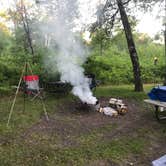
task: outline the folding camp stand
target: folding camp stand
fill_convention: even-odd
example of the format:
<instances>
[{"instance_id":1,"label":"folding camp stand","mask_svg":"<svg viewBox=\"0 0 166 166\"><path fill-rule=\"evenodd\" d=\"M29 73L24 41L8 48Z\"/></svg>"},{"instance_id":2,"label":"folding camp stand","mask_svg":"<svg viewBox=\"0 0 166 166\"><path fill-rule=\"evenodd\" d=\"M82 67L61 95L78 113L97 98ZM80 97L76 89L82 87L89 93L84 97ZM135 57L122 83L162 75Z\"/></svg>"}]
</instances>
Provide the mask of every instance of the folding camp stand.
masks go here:
<instances>
[{"instance_id":1,"label":"folding camp stand","mask_svg":"<svg viewBox=\"0 0 166 166\"><path fill-rule=\"evenodd\" d=\"M8 118L7 125L8 128L10 121L14 108L14 106L16 101L17 95L19 91L22 80L24 79L25 82L27 78L27 72L28 66L32 76L31 79L33 79L30 81L35 81L35 77L32 77L34 76L30 65L28 62L25 62L21 75L16 91L15 95L10 111ZM49 120L45 105L43 99L43 98L40 93L40 89L39 88L35 89L37 90L34 96L31 101L35 99L37 97L38 97L42 100L41 101L43 108L44 113L47 121ZM24 89L24 110L25 108L25 95L27 88L25 84ZM25 77L24 75L25 73Z\"/></svg>"},{"instance_id":2,"label":"folding camp stand","mask_svg":"<svg viewBox=\"0 0 166 166\"><path fill-rule=\"evenodd\" d=\"M25 83L24 89L25 93L23 94L27 93L29 95L33 95L34 97L33 96L32 101L37 97L42 98L41 93L41 88L39 88L39 77L36 75L27 75L23 77L23 79Z\"/></svg>"}]
</instances>

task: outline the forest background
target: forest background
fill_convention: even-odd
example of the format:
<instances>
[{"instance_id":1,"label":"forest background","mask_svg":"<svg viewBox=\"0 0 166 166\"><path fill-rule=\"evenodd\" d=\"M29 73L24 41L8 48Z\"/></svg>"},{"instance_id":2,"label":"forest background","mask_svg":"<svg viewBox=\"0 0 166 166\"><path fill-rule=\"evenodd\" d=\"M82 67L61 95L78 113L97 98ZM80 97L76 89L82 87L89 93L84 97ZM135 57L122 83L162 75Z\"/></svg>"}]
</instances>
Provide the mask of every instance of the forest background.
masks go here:
<instances>
[{"instance_id":1,"label":"forest background","mask_svg":"<svg viewBox=\"0 0 166 166\"><path fill-rule=\"evenodd\" d=\"M25 61L29 61L32 66L34 73L39 75L41 82L56 81L60 79L59 73L52 69L52 67L49 63L49 59L51 59L52 54L48 48L48 38L41 38L40 31L37 25L38 21L38 13L36 13L34 17L31 12L27 14L27 20L32 38L33 53L29 45L29 41L26 35L21 16L19 11L10 10L0 13L1 20L14 21L15 25L12 31L7 27L3 21L0 22L0 82L1 92L5 88L5 89L17 84ZM124 31L119 20L117 20L112 34L108 36L104 28L99 28L94 32L91 33L91 41L84 39L85 29L82 30L75 33L77 37L81 39L84 46L88 50L87 53L89 57L84 65L85 73L91 73L95 74L97 80L99 80L101 84L133 84L133 73L125 36ZM141 75L143 83L161 83L163 79L165 70L165 65L164 44L161 40L163 34L159 33L152 37L147 34L138 32L135 30L138 20L132 16L128 16L130 23L139 59L141 71ZM26 5L27 11L30 6ZM158 60L155 62L155 57Z\"/></svg>"}]
</instances>

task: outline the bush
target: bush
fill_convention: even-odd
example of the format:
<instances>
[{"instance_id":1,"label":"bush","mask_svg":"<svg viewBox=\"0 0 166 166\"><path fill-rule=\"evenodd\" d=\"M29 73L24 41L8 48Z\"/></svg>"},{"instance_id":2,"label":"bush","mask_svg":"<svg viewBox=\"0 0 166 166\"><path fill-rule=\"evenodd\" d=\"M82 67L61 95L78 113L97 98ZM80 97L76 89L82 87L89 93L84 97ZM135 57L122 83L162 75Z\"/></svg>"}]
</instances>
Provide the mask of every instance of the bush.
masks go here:
<instances>
[{"instance_id":1,"label":"bush","mask_svg":"<svg viewBox=\"0 0 166 166\"><path fill-rule=\"evenodd\" d=\"M12 65L13 64L9 65L1 63L0 63L0 72L1 70L0 77L0 83L1 87L3 85L15 85L18 81L19 75L19 71L17 67Z\"/></svg>"},{"instance_id":2,"label":"bush","mask_svg":"<svg viewBox=\"0 0 166 166\"><path fill-rule=\"evenodd\" d=\"M86 72L88 72L96 74L96 78L100 80L101 80L102 83L107 84L126 84L133 83L134 80L133 75L133 71L131 62L129 54L124 50L118 50L117 46L111 45L108 49L104 51L103 56L99 56L97 52L93 52L92 54L85 65ZM141 46L138 48L140 65L143 83L147 83L162 82L163 76L164 78L165 68L164 59L162 50L163 46L163 45L150 44L148 48L148 46ZM158 57L158 61L157 65L154 65L154 57L156 56ZM146 50L146 55L145 53Z\"/></svg>"}]
</instances>

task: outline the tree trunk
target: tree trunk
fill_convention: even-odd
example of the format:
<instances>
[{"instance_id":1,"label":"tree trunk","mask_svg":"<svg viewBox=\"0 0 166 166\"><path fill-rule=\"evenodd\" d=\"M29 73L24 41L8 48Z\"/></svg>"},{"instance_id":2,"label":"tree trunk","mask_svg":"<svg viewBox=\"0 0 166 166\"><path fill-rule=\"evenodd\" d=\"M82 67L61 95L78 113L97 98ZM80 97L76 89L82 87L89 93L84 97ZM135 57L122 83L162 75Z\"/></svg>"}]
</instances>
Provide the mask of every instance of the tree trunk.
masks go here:
<instances>
[{"instance_id":1,"label":"tree trunk","mask_svg":"<svg viewBox=\"0 0 166 166\"><path fill-rule=\"evenodd\" d=\"M165 51L164 51L164 54L165 54L165 71L164 72L165 72L164 74L164 86L166 86L166 23L165 23L165 31L164 32ZM166 2L165 2L166 3ZM166 5L166 4L165 5ZM165 8L166 8L166 7Z\"/></svg>"},{"instance_id":2,"label":"tree trunk","mask_svg":"<svg viewBox=\"0 0 166 166\"><path fill-rule=\"evenodd\" d=\"M140 68L139 61L137 53L135 46L135 45L132 34L130 24L128 20L128 18L122 2L121 0L117 0L118 7L120 12L121 18L125 33L127 42L130 55L131 60L132 62L134 78L135 90L136 91L143 91L143 86L141 78L141 73Z\"/></svg>"}]
</instances>

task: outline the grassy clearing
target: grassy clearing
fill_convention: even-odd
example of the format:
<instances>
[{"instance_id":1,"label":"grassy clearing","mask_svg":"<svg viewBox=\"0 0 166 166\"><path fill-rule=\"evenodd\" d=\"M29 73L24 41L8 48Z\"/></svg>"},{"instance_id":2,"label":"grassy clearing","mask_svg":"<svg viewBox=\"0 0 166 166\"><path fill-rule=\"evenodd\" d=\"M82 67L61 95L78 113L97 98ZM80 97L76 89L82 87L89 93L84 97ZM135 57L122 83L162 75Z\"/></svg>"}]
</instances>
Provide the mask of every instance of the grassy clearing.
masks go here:
<instances>
[{"instance_id":1,"label":"grassy clearing","mask_svg":"<svg viewBox=\"0 0 166 166\"><path fill-rule=\"evenodd\" d=\"M72 141L78 144L74 146L61 146L61 137L55 133L52 135L33 133L29 139L25 140L20 137L21 133L34 124L40 121L44 114L40 100L35 100L32 102L27 99L25 105L25 111L24 108L24 100L22 95L19 94L15 107L10 124L10 128L6 128L7 120L13 96L3 96L0 100L0 165L17 166L51 166L58 165L58 166L65 165L87 165L96 161L110 160L110 159L120 165L129 156L137 155L142 156L147 153L147 148L153 143L147 139L149 136L162 139L166 136L166 132L163 125L161 129L156 131L152 128L142 127L132 135L125 135L119 138L116 138L112 140L108 139L103 139L106 134L113 131L118 127L117 124L108 124L91 130L87 133L82 133L78 136L71 136ZM139 92L133 92L133 87L128 85L124 85L122 86L104 86L98 87L95 93L96 97L113 97L126 98L134 100L138 100L138 102L142 103L142 99L147 98L147 93L153 85L144 85L145 92L137 93ZM71 95L62 96L56 95L58 96L48 96L45 101L46 106L48 113L50 116L54 114L58 111L58 105L64 105L66 101L75 100L75 98ZM65 122L74 123L69 117L62 119L58 119Z\"/></svg>"},{"instance_id":2,"label":"grassy clearing","mask_svg":"<svg viewBox=\"0 0 166 166\"><path fill-rule=\"evenodd\" d=\"M26 97L24 102L24 96L21 94L17 96L17 98L12 116L10 123L9 128L6 128L7 121L9 114L12 102L13 102L14 95L10 96L4 96L1 98L0 99L0 112L1 116L0 121L0 130L2 133L11 132L19 132L24 129L39 121L40 118L44 116L43 106L42 105L41 100L37 99L33 101ZM73 100L73 97L70 95L66 95L68 96L60 96L57 98L48 96L48 98L44 101L48 114L52 114L52 113L56 112L56 105L59 103L63 104L66 100Z\"/></svg>"},{"instance_id":3,"label":"grassy clearing","mask_svg":"<svg viewBox=\"0 0 166 166\"><path fill-rule=\"evenodd\" d=\"M123 160L129 153L136 154L140 154L143 152L145 144L146 144L145 140L139 138L137 139L124 137L120 139L106 142L102 142L98 143L95 145L85 145L83 144L78 147L63 148L59 148L55 146L56 145L48 142L50 141L46 140L42 143L44 144L30 146L28 145L24 142L19 143L14 141L7 145L6 145L4 149L1 145L0 152L0 165L11 165L15 166L20 165L49 165L47 166L54 165L86 165L85 163L99 159L110 159L110 157L113 161L117 161L119 162Z\"/></svg>"},{"instance_id":4,"label":"grassy clearing","mask_svg":"<svg viewBox=\"0 0 166 166\"><path fill-rule=\"evenodd\" d=\"M154 85L150 84L145 84L144 87L144 92L134 92L134 90L132 89L134 89L133 85L126 85L114 86L116 85L104 86L98 87L96 91L95 90L95 95L99 97L103 96L108 97L112 96L110 97L125 98L132 99L141 100L145 98L147 98L147 94Z\"/></svg>"},{"instance_id":5,"label":"grassy clearing","mask_svg":"<svg viewBox=\"0 0 166 166\"><path fill-rule=\"evenodd\" d=\"M101 127L91 130L90 133L85 134L81 134L80 132L80 136L75 138L79 143L79 144L89 146L94 146L97 144L95 143L100 143L104 141L102 140L105 134L109 132L110 132L117 127L116 124L107 124L109 125L105 125Z\"/></svg>"}]
</instances>

